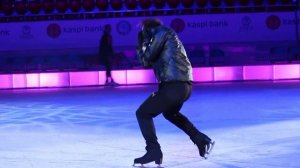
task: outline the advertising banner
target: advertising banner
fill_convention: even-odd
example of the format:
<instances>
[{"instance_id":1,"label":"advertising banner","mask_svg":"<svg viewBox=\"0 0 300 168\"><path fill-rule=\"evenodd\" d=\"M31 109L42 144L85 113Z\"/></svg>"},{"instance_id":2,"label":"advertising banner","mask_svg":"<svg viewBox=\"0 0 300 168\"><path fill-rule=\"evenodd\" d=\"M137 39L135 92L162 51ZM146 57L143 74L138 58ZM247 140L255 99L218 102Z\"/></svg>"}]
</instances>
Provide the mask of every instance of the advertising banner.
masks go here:
<instances>
[{"instance_id":1,"label":"advertising banner","mask_svg":"<svg viewBox=\"0 0 300 168\"><path fill-rule=\"evenodd\" d=\"M140 21L145 17L131 17L129 18L89 19L90 20L67 20L28 22L4 23L0 23L0 51L33 50L63 49L74 48L78 49L83 48L97 48L105 24L111 24L112 28L113 45L117 47L135 46L137 42L137 34L140 29ZM184 44L240 42L273 41L283 41L296 40L296 25L300 23L295 18L294 12L282 12L278 13L268 13L214 14L168 16L156 17L163 21L165 25L172 28L178 33Z\"/></svg>"}]
</instances>

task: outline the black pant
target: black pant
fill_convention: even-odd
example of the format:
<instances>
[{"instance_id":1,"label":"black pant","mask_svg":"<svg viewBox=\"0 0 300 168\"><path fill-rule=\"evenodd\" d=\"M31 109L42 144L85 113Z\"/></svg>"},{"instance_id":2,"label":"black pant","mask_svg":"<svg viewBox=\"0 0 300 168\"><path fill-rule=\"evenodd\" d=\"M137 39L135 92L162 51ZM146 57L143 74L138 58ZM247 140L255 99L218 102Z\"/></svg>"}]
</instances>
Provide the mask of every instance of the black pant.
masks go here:
<instances>
[{"instance_id":1,"label":"black pant","mask_svg":"<svg viewBox=\"0 0 300 168\"><path fill-rule=\"evenodd\" d=\"M112 55L110 54L100 54L99 59L99 63L104 66L105 66L106 74L106 78L111 77L112 63L113 65Z\"/></svg>"},{"instance_id":2,"label":"black pant","mask_svg":"<svg viewBox=\"0 0 300 168\"><path fill-rule=\"evenodd\" d=\"M106 71L106 78L111 77L111 73L112 65L110 63L105 65Z\"/></svg>"},{"instance_id":3,"label":"black pant","mask_svg":"<svg viewBox=\"0 0 300 168\"><path fill-rule=\"evenodd\" d=\"M106 74L106 78L111 77L112 62L112 61L107 55L103 60L103 65L105 66Z\"/></svg>"},{"instance_id":4,"label":"black pant","mask_svg":"<svg viewBox=\"0 0 300 168\"><path fill-rule=\"evenodd\" d=\"M149 150L155 148L161 148L157 140L156 132L154 127L153 118L162 113L165 118L182 130L191 137L195 136L199 132L187 118L179 112L184 102L189 98L191 94L192 86L190 82L165 82L159 84L159 90L148 97L138 109L136 113L137 119L143 136L146 141L146 149Z\"/></svg>"}]
</instances>

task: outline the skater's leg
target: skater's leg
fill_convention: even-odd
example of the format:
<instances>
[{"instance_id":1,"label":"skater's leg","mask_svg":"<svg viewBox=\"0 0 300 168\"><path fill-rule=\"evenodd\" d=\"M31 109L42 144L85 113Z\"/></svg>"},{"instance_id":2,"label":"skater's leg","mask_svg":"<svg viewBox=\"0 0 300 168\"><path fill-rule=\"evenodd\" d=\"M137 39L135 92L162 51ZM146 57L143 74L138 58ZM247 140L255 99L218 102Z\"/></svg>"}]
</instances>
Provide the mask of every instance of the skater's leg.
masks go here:
<instances>
[{"instance_id":1,"label":"skater's leg","mask_svg":"<svg viewBox=\"0 0 300 168\"><path fill-rule=\"evenodd\" d=\"M147 146L147 147L154 148L160 148L157 139L155 127L153 122L153 118L160 114L164 109L164 104L163 106L164 99L164 95L156 93L155 95L150 95L138 109L136 112L136 115L141 132L146 142Z\"/></svg>"},{"instance_id":2,"label":"skater's leg","mask_svg":"<svg viewBox=\"0 0 300 168\"><path fill-rule=\"evenodd\" d=\"M184 102L190 97L191 91L191 85L190 85L187 83L183 83L180 85L178 85L176 89L177 93L180 93L181 96L177 96L178 98L169 109L163 112L163 116L169 121L185 132L185 133L191 137L195 136L199 132L194 126L188 119L188 118L183 115L179 112L182 107Z\"/></svg>"},{"instance_id":3,"label":"skater's leg","mask_svg":"<svg viewBox=\"0 0 300 168\"><path fill-rule=\"evenodd\" d=\"M175 125L183 131L189 136L192 137L196 135L200 132L191 122L189 119L179 112L180 108L181 108L182 104L173 108L169 111L164 112L163 115L166 119Z\"/></svg>"},{"instance_id":4,"label":"skater's leg","mask_svg":"<svg viewBox=\"0 0 300 168\"><path fill-rule=\"evenodd\" d=\"M188 95L182 99L178 99L181 101L179 101L168 110L164 112L163 113L164 117L172 123L182 130L188 135L189 135L191 139L197 146L198 147L200 156L205 157L205 155L211 144L211 139L206 135L201 132L193 125L189 119L179 112L185 100L187 100L189 97L191 89L188 85L186 88L185 86L183 90L185 93L181 95Z\"/></svg>"},{"instance_id":5,"label":"skater's leg","mask_svg":"<svg viewBox=\"0 0 300 168\"><path fill-rule=\"evenodd\" d=\"M108 62L106 65L106 82L107 84L111 82L112 78L111 80L111 66Z\"/></svg>"},{"instance_id":6,"label":"skater's leg","mask_svg":"<svg viewBox=\"0 0 300 168\"><path fill-rule=\"evenodd\" d=\"M157 139L153 122L153 118L155 117L163 112L168 111L178 104L178 102L184 101L185 97L181 88L182 88L183 83L171 83L169 84L161 84L159 90L156 92L150 95L142 104L138 109L136 112L136 116L142 133L146 141L147 145L150 144L154 144L154 147L157 142Z\"/></svg>"},{"instance_id":7,"label":"skater's leg","mask_svg":"<svg viewBox=\"0 0 300 168\"><path fill-rule=\"evenodd\" d=\"M154 161L158 164L161 164L162 160L162 154L159 143L158 144L155 128L153 121L153 118L160 114L162 111L166 111L169 107L170 103L166 97L166 94L162 91L160 90L154 94L151 94L138 109L136 112L136 115L141 132L146 142L146 147L147 153L142 157L138 158L134 160L134 163L139 163L143 164L148 163Z\"/></svg>"},{"instance_id":8,"label":"skater's leg","mask_svg":"<svg viewBox=\"0 0 300 168\"><path fill-rule=\"evenodd\" d=\"M159 159L156 157L150 157L149 152L153 149L157 151L155 155L163 156L160 150L160 146L157 140L155 129L153 122L153 118L158 115L162 112L164 112L164 116L173 123L183 130L192 135L193 131L198 133L196 128L191 124L187 118L182 115L180 115L179 110L185 100L187 100L190 95L191 86L187 83L180 82L176 83L169 83L161 85L159 91L155 94L149 96L143 104L139 108L136 113L137 118L142 134L146 140L147 148L146 146L147 153L143 157L135 159L134 163L146 163L146 160L150 162L153 161L158 161L153 159ZM151 159L144 159L146 158L151 158Z\"/></svg>"},{"instance_id":9,"label":"skater's leg","mask_svg":"<svg viewBox=\"0 0 300 168\"><path fill-rule=\"evenodd\" d=\"M105 55L105 57L103 59L103 64L105 68L106 74L106 85L110 85L108 84L111 83L112 77L111 78L112 63L109 55Z\"/></svg>"},{"instance_id":10,"label":"skater's leg","mask_svg":"<svg viewBox=\"0 0 300 168\"><path fill-rule=\"evenodd\" d=\"M186 117L179 112L177 110L177 113L174 107L174 111L170 111L166 112L163 113L164 117L172 123L182 130L188 135L189 135L191 140L197 145L199 152L200 156L205 157L206 159L206 154L211 147L211 139L206 135L199 131Z\"/></svg>"}]
</instances>

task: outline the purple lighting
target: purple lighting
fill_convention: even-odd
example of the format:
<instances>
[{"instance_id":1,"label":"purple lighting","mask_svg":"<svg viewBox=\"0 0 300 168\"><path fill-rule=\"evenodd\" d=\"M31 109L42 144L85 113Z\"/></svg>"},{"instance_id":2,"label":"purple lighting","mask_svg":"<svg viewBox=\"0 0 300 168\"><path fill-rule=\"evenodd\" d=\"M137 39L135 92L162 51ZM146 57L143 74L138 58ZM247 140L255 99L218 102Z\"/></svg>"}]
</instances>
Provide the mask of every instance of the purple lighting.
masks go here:
<instances>
[{"instance_id":1,"label":"purple lighting","mask_svg":"<svg viewBox=\"0 0 300 168\"><path fill-rule=\"evenodd\" d=\"M39 74L26 74L27 84L26 86L29 87L39 87L40 85L40 78Z\"/></svg>"},{"instance_id":2,"label":"purple lighting","mask_svg":"<svg viewBox=\"0 0 300 168\"><path fill-rule=\"evenodd\" d=\"M213 69L212 67L209 67L205 68L193 68L193 76L194 82L207 82L212 81L214 80L214 76Z\"/></svg>"},{"instance_id":3,"label":"purple lighting","mask_svg":"<svg viewBox=\"0 0 300 168\"><path fill-rule=\"evenodd\" d=\"M224 67L209 67L193 68L193 76L195 82L229 81L246 80L269 80L292 79L300 79L300 64L291 64L287 65L270 65L248 66ZM68 72L46 73L20 74L4 74L0 75L0 89L17 88L61 87L84 86L91 86L104 85L106 80L106 71L85 71L83 72ZM116 70L112 71L112 76L115 82L122 85L141 84L145 84L158 83L152 69L142 69L140 70Z\"/></svg>"},{"instance_id":4,"label":"purple lighting","mask_svg":"<svg viewBox=\"0 0 300 168\"><path fill-rule=\"evenodd\" d=\"M40 76L40 87L60 87L69 86L69 73L65 72L66 73L41 73Z\"/></svg>"},{"instance_id":5,"label":"purple lighting","mask_svg":"<svg viewBox=\"0 0 300 168\"><path fill-rule=\"evenodd\" d=\"M98 85L99 83L99 72L97 71L92 71L88 72L70 72L70 86L85 86Z\"/></svg>"},{"instance_id":6,"label":"purple lighting","mask_svg":"<svg viewBox=\"0 0 300 168\"><path fill-rule=\"evenodd\" d=\"M271 65L265 65L263 66L244 66L243 73L244 71L244 80L269 80L273 79L273 66Z\"/></svg>"},{"instance_id":7,"label":"purple lighting","mask_svg":"<svg viewBox=\"0 0 300 168\"><path fill-rule=\"evenodd\" d=\"M12 75L0 75L0 88L4 88L2 89L8 88L12 88L13 87L12 80Z\"/></svg>"},{"instance_id":8,"label":"purple lighting","mask_svg":"<svg viewBox=\"0 0 300 168\"><path fill-rule=\"evenodd\" d=\"M237 66L239 67L214 67L214 81L230 81L239 80L243 80L243 67L241 66Z\"/></svg>"},{"instance_id":9,"label":"purple lighting","mask_svg":"<svg viewBox=\"0 0 300 168\"><path fill-rule=\"evenodd\" d=\"M27 79L25 74L14 74L12 75L13 81L13 88L23 88L27 87Z\"/></svg>"},{"instance_id":10,"label":"purple lighting","mask_svg":"<svg viewBox=\"0 0 300 168\"><path fill-rule=\"evenodd\" d=\"M293 79L300 78L300 65L298 64L294 64L292 65L274 65L274 79Z\"/></svg>"},{"instance_id":11,"label":"purple lighting","mask_svg":"<svg viewBox=\"0 0 300 168\"><path fill-rule=\"evenodd\" d=\"M121 84L127 84L127 75L126 70L121 70L117 71L112 71L111 74L112 72L112 77L116 83Z\"/></svg>"},{"instance_id":12,"label":"purple lighting","mask_svg":"<svg viewBox=\"0 0 300 168\"><path fill-rule=\"evenodd\" d=\"M153 70L127 70L127 84L135 84L152 83L156 83L156 80Z\"/></svg>"}]
</instances>

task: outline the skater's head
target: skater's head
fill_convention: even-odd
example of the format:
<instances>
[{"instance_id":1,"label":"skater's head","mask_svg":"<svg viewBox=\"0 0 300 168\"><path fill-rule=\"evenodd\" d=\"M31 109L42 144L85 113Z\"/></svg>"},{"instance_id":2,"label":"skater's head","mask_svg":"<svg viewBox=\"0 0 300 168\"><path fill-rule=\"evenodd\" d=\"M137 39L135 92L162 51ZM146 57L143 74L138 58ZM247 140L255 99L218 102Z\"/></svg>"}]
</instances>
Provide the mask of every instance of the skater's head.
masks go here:
<instances>
[{"instance_id":1,"label":"skater's head","mask_svg":"<svg viewBox=\"0 0 300 168\"><path fill-rule=\"evenodd\" d=\"M153 18L148 18L150 19L144 19L142 22L142 29L150 29L158 27L163 25L163 22L161 20Z\"/></svg>"},{"instance_id":2,"label":"skater's head","mask_svg":"<svg viewBox=\"0 0 300 168\"><path fill-rule=\"evenodd\" d=\"M106 24L104 27L104 32L106 33L110 33L111 31L111 25L110 24Z\"/></svg>"},{"instance_id":3,"label":"skater's head","mask_svg":"<svg viewBox=\"0 0 300 168\"><path fill-rule=\"evenodd\" d=\"M154 33L155 32L155 28L156 28L163 25L163 22L158 19L151 18L149 19L142 20L141 24L142 26L143 37L145 38L149 37L147 38L151 38L151 37Z\"/></svg>"}]
</instances>

